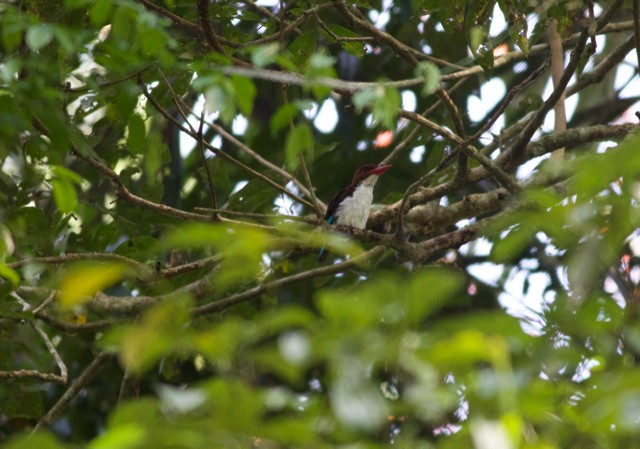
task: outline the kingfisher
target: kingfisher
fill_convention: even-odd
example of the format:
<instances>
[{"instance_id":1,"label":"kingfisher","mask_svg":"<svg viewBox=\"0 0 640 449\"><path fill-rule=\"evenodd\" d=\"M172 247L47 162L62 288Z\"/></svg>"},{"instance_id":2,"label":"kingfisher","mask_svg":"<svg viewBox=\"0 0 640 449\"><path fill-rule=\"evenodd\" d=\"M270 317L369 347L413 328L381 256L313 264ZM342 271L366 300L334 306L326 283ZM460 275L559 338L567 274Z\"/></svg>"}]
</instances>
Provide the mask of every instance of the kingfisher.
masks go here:
<instances>
[{"instance_id":1,"label":"kingfisher","mask_svg":"<svg viewBox=\"0 0 640 449\"><path fill-rule=\"evenodd\" d=\"M392 164L385 164L381 165L373 164L366 164L359 167L354 174L351 183L336 194L328 204L325 219L330 224L334 224L340 226L347 226L359 229L364 229L367 223L373 198L373 189L379 177L391 168ZM324 260L328 254L324 247L322 248L319 255L319 261Z\"/></svg>"}]
</instances>

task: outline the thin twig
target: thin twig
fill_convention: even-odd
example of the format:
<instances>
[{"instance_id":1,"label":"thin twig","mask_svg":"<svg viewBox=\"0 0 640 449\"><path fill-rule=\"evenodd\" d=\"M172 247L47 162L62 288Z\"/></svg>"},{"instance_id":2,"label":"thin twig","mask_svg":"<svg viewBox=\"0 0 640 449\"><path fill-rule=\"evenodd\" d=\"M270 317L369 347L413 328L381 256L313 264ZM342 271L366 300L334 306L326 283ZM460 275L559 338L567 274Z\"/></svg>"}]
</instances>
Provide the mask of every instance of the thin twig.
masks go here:
<instances>
[{"instance_id":1,"label":"thin twig","mask_svg":"<svg viewBox=\"0 0 640 449\"><path fill-rule=\"evenodd\" d=\"M211 198L211 202L213 210L218 209L217 198L215 187L213 183L212 174L208 163L206 157L204 142L203 128L205 121L204 119L205 115L205 107L203 107L200 118L200 122L199 127L197 132L198 140L197 139L198 145L207 177L207 181ZM218 218L217 214L214 213L212 216L214 219Z\"/></svg>"},{"instance_id":2,"label":"thin twig","mask_svg":"<svg viewBox=\"0 0 640 449\"><path fill-rule=\"evenodd\" d=\"M207 125L216 132L224 139L251 157L262 166L276 173L288 182L292 182L305 196L311 198L311 193L303 183L298 180L295 176L264 158L258 153L230 133L223 127L215 122L206 122ZM288 191L291 198L304 204L313 209L312 204L296 196L292 192ZM219 151L205 142L205 146L215 153ZM193 115L194 113L192 109L185 105ZM323 208L324 204L318 200Z\"/></svg>"},{"instance_id":3,"label":"thin twig","mask_svg":"<svg viewBox=\"0 0 640 449\"><path fill-rule=\"evenodd\" d=\"M96 169L104 175L111 181L117 192L119 198L126 200L141 207L152 210L159 213L176 218L204 222L212 222L211 217L180 210L163 204L153 202L131 193L124 185L117 174L107 166L93 157L85 155L75 147L71 146L71 153Z\"/></svg>"},{"instance_id":4,"label":"thin twig","mask_svg":"<svg viewBox=\"0 0 640 449\"><path fill-rule=\"evenodd\" d=\"M259 5L252 0L240 0L247 5L255 11L270 19L272 19L278 22L282 30L286 29L288 25L284 18L277 15L272 12L267 8L263 6ZM300 31L297 27L292 30L299 36L303 35L302 31Z\"/></svg>"},{"instance_id":5,"label":"thin twig","mask_svg":"<svg viewBox=\"0 0 640 449\"><path fill-rule=\"evenodd\" d=\"M589 16L589 32L592 49L592 52L595 52L597 47L596 36L597 28L597 24L595 18L594 5L593 0L587 0Z\"/></svg>"},{"instance_id":6,"label":"thin twig","mask_svg":"<svg viewBox=\"0 0 640 449\"><path fill-rule=\"evenodd\" d=\"M216 155L221 157L252 174L255 178L259 179L272 187L288 196L295 201L306 205L311 208L314 208L310 203L274 181L268 177L254 170L250 167L234 158L227 153L218 149L204 140L203 144ZM197 140L197 136L178 121L162 107L148 91L146 87L142 81L138 79L138 83L143 93L147 99L154 107L154 108L181 130L193 138ZM248 148L228 133L221 127L211 122L209 126L213 128L224 137L242 147L246 151ZM264 160L261 156L259 160Z\"/></svg>"},{"instance_id":7,"label":"thin twig","mask_svg":"<svg viewBox=\"0 0 640 449\"><path fill-rule=\"evenodd\" d=\"M46 299L41 302L38 306L33 309L33 314L36 315L46 308L47 307L52 303L56 296L56 292L54 290Z\"/></svg>"},{"instance_id":8,"label":"thin twig","mask_svg":"<svg viewBox=\"0 0 640 449\"><path fill-rule=\"evenodd\" d=\"M55 265L77 261L95 260L98 261L110 261L122 263L134 268L136 272L136 276L142 279L147 279L152 277L151 269L147 266L137 261L118 254L108 253L100 253L93 252L89 253L70 253L58 256L48 256L25 259L7 264L10 268L18 268L30 264L51 264Z\"/></svg>"},{"instance_id":9,"label":"thin twig","mask_svg":"<svg viewBox=\"0 0 640 449\"><path fill-rule=\"evenodd\" d=\"M70 83L66 83L64 89L64 93L76 93L80 94L92 91L96 89L105 89L126 81L137 78L142 74L149 69L141 69L123 77L115 80L99 83L95 86L89 86L85 84L84 86L74 88L70 87Z\"/></svg>"},{"instance_id":10,"label":"thin twig","mask_svg":"<svg viewBox=\"0 0 640 449\"><path fill-rule=\"evenodd\" d=\"M332 2L338 11L351 26L364 31L378 40L388 45L413 68L417 66L419 62L409 46L396 39L395 37L376 27L366 19L357 15L357 10L352 11L350 7L345 4L343 0L333 0Z\"/></svg>"},{"instance_id":11,"label":"thin twig","mask_svg":"<svg viewBox=\"0 0 640 449\"><path fill-rule=\"evenodd\" d=\"M340 273L345 271L357 265L363 264L377 257L383 253L385 249L383 246L377 246L369 251L343 262L314 269L306 271L272 281L224 298L217 301L194 308L191 313L195 316L199 316L219 312L239 303L244 302L257 297L269 291L275 291L287 285L296 283L319 277Z\"/></svg>"},{"instance_id":12,"label":"thin twig","mask_svg":"<svg viewBox=\"0 0 640 449\"><path fill-rule=\"evenodd\" d=\"M479 151L470 145L461 145L465 142L459 136L421 116L413 112L402 110L398 114L434 130L443 136L459 144L460 150L465 152L470 157L474 158L484 166L486 170L510 191L515 193L521 190L516 181L508 174L504 172L501 168L497 166L488 158ZM435 173L435 169L429 172L428 177Z\"/></svg>"},{"instance_id":13,"label":"thin twig","mask_svg":"<svg viewBox=\"0 0 640 449\"><path fill-rule=\"evenodd\" d=\"M56 403L38 422L35 426L32 433L43 427L47 427L67 408L71 401L91 380L112 356L105 352L101 352L96 357L70 386Z\"/></svg>"},{"instance_id":14,"label":"thin twig","mask_svg":"<svg viewBox=\"0 0 640 449\"><path fill-rule=\"evenodd\" d=\"M322 222L323 213L319 204L318 205L318 200L315 194L315 190L310 176L304 156L301 151L299 156L300 160L300 164L306 184L311 195L311 201L314 206L314 211L318 220Z\"/></svg>"},{"instance_id":15,"label":"thin twig","mask_svg":"<svg viewBox=\"0 0 640 449\"><path fill-rule=\"evenodd\" d=\"M416 137L422 129L421 125L415 123L412 129L402 141L398 143L394 149L379 163L382 164L386 164L391 162L396 157L398 153L406 148ZM435 103L425 110L421 115L426 118L441 106L442 102L439 98ZM463 78L455 83L449 90L450 94L459 89L469 78Z\"/></svg>"},{"instance_id":16,"label":"thin twig","mask_svg":"<svg viewBox=\"0 0 640 449\"><path fill-rule=\"evenodd\" d=\"M583 73L581 77L572 85L566 89L566 96L568 97L576 93L589 85L599 83L610 71L616 67L635 46L635 42L637 35L634 33L628 37L625 41L612 51L595 67L589 73Z\"/></svg>"},{"instance_id":17,"label":"thin twig","mask_svg":"<svg viewBox=\"0 0 640 449\"><path fill-rule=\"evenodd\" d=\"M298 28L302 24L311 16L320 11L327 9L331 7L331 3L327 2L328 3L320 3L310 8L307 8L295 21L290 23L284 28L284 32L287 33ZM265 37L243 43L242 46L256 46L279 40L279 36L280 32L278 32Z\"/></svg>"},{"instance_id":18,"label":"thin twig","mask_svg":"<svg viewBox=\"0 0 640 449\"><path fill-rule=\"evenodd\" d=\"M60 377L63 384L66 384L68 379L68 372L67 367L54 345L46 333L35 323L31 322L31 326L40 336L44 342L49 352L52 356L56 363L60 372Z\"/></svg>"},{"instance_id":19,"label":"thin twig","mask_svg":"<svg viewBox=\"0 0 640 449\"><path fill-rule=\"evenodd\" d=\"M456 132L462 139L466 139L466 133L460 112L448 93L440 87L438 87L435 92L441 101L446 107L453 122ZM456 175L462 179L466 179L468 167L468 162L467 155L463 152L458 153L458 163Z\"/></svg>"},{"instance_id":20,"label":"thin twig","mask_svg":"<svg viewBox=\"0 0 640 449\"><path fill-rule=\"evenodd\" d=\"M313 224L317 223L317 219L309 217L292 215L280 214L269 214L237 211L226 209L213 209L201 207L195 207L194 210L202 212L212 213L258 219L267 220L287 220L298 221Z\"/></svg>"},{"instance_id":21,"label":"thin twig","mask_svg":"<svg viewBox=\"0 0 640 449\"><path fill-rule=\"evenodd\" d=\"M609 23L613 16L623 4L625 0L614 0L610 5L600 16L596 22L596 33L599 33L607 29L611 30L613 28L629 22L622 22L614 24Z\"/></svg>"},{"instance_id":22,"label":"thin twig","mask_svg":"<svg viewBox=\"0 0 640 449\"><path fill-rule=\"evenodd\" d=\"M517 159L525 149L531 138L542 122L547 113L556 103L564 92L569 81L573 75L582 57L582 55L588 35L588 29L583 29L578 43L562 76L553 92L536 112L524 128L515 142L508 151L513 159Z\"/></svg>"}]
</instances>

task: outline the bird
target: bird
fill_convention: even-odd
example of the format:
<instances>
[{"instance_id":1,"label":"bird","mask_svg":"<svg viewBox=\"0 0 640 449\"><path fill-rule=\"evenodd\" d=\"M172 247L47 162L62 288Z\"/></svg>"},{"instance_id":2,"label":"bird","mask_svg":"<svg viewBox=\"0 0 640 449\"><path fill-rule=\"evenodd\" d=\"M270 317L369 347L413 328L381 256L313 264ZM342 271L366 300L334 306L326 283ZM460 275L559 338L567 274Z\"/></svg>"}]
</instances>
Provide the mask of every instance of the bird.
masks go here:
<instances>
[{"instance_id":1,"label":"bird","mask_svg":"<svg viewBox=\"0 0 640 449\"><path fill-rule=\"evenodd\" d=\"M350 184L341 190L332 198L327 207L325 219L330 225L346 226L358 229L364 229L367 223L373 198L373 189L380 175L388 171L393 166L390 164L366 164L357 168L353 176ZM320 261L324 260L328 253L323 246L318 257Z\"/></svg>"}]
</instances>

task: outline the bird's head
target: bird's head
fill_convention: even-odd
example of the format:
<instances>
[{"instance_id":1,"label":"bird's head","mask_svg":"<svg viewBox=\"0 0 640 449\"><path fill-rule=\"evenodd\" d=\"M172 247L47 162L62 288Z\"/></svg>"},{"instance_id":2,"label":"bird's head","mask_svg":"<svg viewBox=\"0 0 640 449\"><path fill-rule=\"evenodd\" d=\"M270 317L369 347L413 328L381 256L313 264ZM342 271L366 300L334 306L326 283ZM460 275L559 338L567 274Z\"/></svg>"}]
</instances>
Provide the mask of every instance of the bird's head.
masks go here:
<instances>
[{"instance_id":1,"label":"bird's head","mask_svg":"<svg viewBox=\"0 0 640 449\"><path fill-rule=\"evenodd\" d=\"M393 166L390 164L385 164L381 165L373 164L366 164L359 167L354 174L352 180L352 184L357 184L361 183L366 180L372 184L376 181L378 176L384 173L389 170Z\"/></svg>"}]
</instances>

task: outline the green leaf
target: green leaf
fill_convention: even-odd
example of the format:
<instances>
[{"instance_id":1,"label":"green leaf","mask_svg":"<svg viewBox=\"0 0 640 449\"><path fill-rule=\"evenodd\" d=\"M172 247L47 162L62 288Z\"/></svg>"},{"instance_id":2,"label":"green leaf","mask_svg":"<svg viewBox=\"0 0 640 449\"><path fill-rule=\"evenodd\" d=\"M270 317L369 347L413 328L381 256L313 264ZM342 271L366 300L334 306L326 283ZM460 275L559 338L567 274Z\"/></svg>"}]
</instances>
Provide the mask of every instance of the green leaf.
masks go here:
<instances>
[{"instance_id":1,"label":"green leaf","mask_svg":"<svg viewBox=\"0 0 640 449\"><path fill-rule=\"evenodd\" d=\"M73 212L76 210L78 203L77 193L74 184L80 184L83 180L78 174L73 171L62 166L51 166L52 172L55 178L52 181L53 195L57 208L63 213L68 213Z\"/></svg>"},{"instance_id":2,"label":"green leaf","mask_svg":"<svg viewBox=\"0 0 640 449\"><path fill-rule=\"evenodd\" d=\"M12 220L7 224L12 234L16 247L20 251L32 252L39 255L50 255L53 249L53 238L49 222L45 214L42 209L34 207L21 207L16 213Z\"/></svg>"},{"instance_id":3,"label":"green leaf","mask_svg":"<svg viewBox=\"0 0 640 449\"><path fill-rule=\"evenodd\" d=\"M252 62L256 67L261 68L273 63L274 63L279 52L279 43L270 43L270 44L258 46L253 49L251 53L251 58Z\"/></svg>"},{"instance_id":4,"label":"green leaf","mask_svg":"<svg viewBox=\"0 0 640 449\"><path fill-rule=\"evenodd\" d=\"M133 154L142 154L146 146L146 129L144 119L138 114L132 114L129 120L127 131L127 146Z\"/></svg>"},{"instance_id":5,"label":"green leaf","mask_svg":"<svg viewBox=\"0 0 640 449\"><path fill-rule=\"evenodd\" d=\"M53 195L57 208L63 213L70 213L75 211L78 204L77 194L73 184L65 179L55 179L52 181Z\"/></svg>"},{"instance_id":6,"label":"green leaf","mask_svg":"<svg viewBox=\"0 0 640 449\"><path fill-rule=\"evenodd\" d=\"M336 73L334 66L336 61L335 58L322 52L318 53L313 53L308 59L305 71L305 76L310 79L317 77L323 77L336 78ZM327 87L320 85L313 85L312 83L311 90L314 96L318 101L322 101L324 99L330 94L331 90Z\"/></svg>"},{"instance_id":7,"label":"green leaf","mask_svg":"<svg viewBox=\"0 0 640 449\"><path fill-rule=\"evenodd\" d=\"M453 296L460 295L464 284L464 277L462 273L451 269L437 268L426 268L416 273L411 278L408 289L408 309L406 315L411 323L419 324L425 318L431 315L445 305L447 301Z\"/></svg>"},{"instance_id":8,"label":"green leaf","mask_svg":"<svg viewBox=\"0 0 640 449\"><path fill-rule=\"evenodd\" d=\"M291 60L299 67L303 67L311 54L312 54L316 47L317 35L315 31L311 32L308 32L299 37L292 42L287 49L288 54Z\"/></svg>"},{"instance_id":9,"label":"green leaf","mask_svg":"<svg viewBox=\"0 0 640 449\"><path fill-rule=\"evenodd\" d=\"M78 174L72 170L67 168L63 166L55 165L56 166L51 166L51 170L55 177L66 180L75 184L80 184L83 182L83 178Z\"/></svg>"},{"instance_id":10,"label":"green leaf","mask_svg":"<svg viewBox=\"0 0 640 449\"><path fill-rule=\"evenodd\" d=\"M180 351L181 349L190 350L186 345L191 331L186 325L190 319L189 311L192 305L191 299L184 297L175 297L158 304L146 312L139 325L131 325L111 333L106 337L110 342L120 340L120 359L125 367L135 373L144 373L162 358Z\"/></svg>"},{"instance_id":11,"label":"green leaf","mask_svg":"<svg viewBox=\"0 0 640 449\"><path fill-rule=\"evenodd\" d=\"M261 270L262 256L268 245L270 238L264 231L249 226L219 225L213 225L201 223L192 223L178 227L173 231L167 234L163 240L163 246L170 249L181 248L211 248L222 257L222 263L211 282L218 288L223 290L244 282L255 281Z\"/></svg>"},{"instance_id":12,"label":"green leaf","mask_svg":"<svg viewBox=\"0 0 640 449\"><path fill-rule=\"evenodd\" d=\"M521 224L511 229L505 237L496 240L493 245L491 251L491 259L499 263L508 263L520 257L521 253L534 238L537 230L533 228L525 223L521 223Z\"/></svg>"},{"instance_id":13,"label":"green leaf","mask_svg":"<svg viewBox=\"0 0 640 449\"><path fill-rule=\"evenodd\" d=\"M310 127L305 123L301 123L292 129L287 136L285 147L285 152L287 164L293 171L300 163L299 158L300 154L304 154L306 158L312 158L314 143L313 134Z\"/></svg>"},{"instance_id":14,"label":"green leaf","mask_svg":"<svg viewBox=\"0 0 640 449\"><path fill-rule=\"evenodd\" d=\"M400 94L396 88L389 87L379 90L374 103L372 111L374 122L382 124L385 128L392 129L396 129L396 119L398 110L401 106L402 101ZM377 92L380 88L376 88Z\"/></svg>"},{"instance_id":15,"label":"green leaf","mask_svg":"<svg viewBox=\"0 0 640 449\"><path fill-rule=\"evenodd\" d=\"M74 265L61 277L58 287L60 291L59 301L62 308L71 308L89 301L94 294L122 279L130 270L130 266L117 262L90 262Z\"/></svg>"},{"instance_id":16,"label":"green leaf","mask_svg":"<svg viewBox=\"0 0 640 449\"><path fill-rule=\"evenodd\" d=\"M0 30L4 46L7 52L10 53L18 49L21 43L24 30L23 16L16 12L16 8L9 7L0 14L1 25Z\"/></svg>"},{"instance_id":17,"label":"green leaf","mask_svg":"<svg viewBox=\"0 0 640 449\"><path fill-rule=\"evenodd\" d=\"M226 87L224 80L218 80L218 83L212 86L205 91L206 107L209 112L219 112L222 120L226 125L230 125L236 114L236 103L234 100L234 94Z\"/></svg>"},{"instance_id":18,"label":"green leaf","mask_svg":"<svg viewBox=\"0 0 640 449\"><path fill-rule=\"evenodd\" d=\"M354 105L359 112L366 108L370 108L373 116L373 120L375 124L380 124L386 128L391 129L396 129L396 119L398 111L401 105L401 96L397 89L383 85L379 85L372 89L368 89L357 92L353 98Z\"/></svg>"},{"instance_id":19,"label":"green leaf","mask_svg":"<svg viewBox=\"0 0 640 449\"><path fill-rule=\"evenodd\" d=\"M469 47L477 62L482 68L486 74L490 75L493 70L494 59L492 46L488 38L489 35L487 27L475 26L469 30Z\"/></svg>"},{"instance_id":20,"label":"green leaf","mask_svg":"<svg viewBox=\"0 0 640 449\"><path fill-rule=\"evenodd\" d=\"M377 97L377 92L373 89L365 89L358 91L354 94L353 98L353 102L358 112L359 112L373 104Z\"/></svg>"},{"instance_id":21,"label":"green leaf","mask_svg":"<svg viewBox=\"0 0 640 449\"><path fill-rule=\"evenodd\" d=\"M541 107L544 102L542 98L539 94L527 94L519 101L518 106L526 112L535 112Z\"/></svg>"},{"instance_id":22,"label":"green leaf","mask_svg":"<svg viewBox=\"0 0 640 449\"><path fill-rule=\"evenodd\" d=\"M109 429L108 431L103 433L93 440L91 442L88 446L89 449L131 449L139 447L146 437L147 431L143 426L135 422L131 422L126 424L122 424Z\"/></svg>"},{"instance_id":23,"label":"green leaf","mask_svg":"<svg viewBox=\"0 0 640 449\"><path fill-rule=\"evenodd\" d=\"M347 42L341 41L340 44L343 49L348 52L354 55L359 57L364 56L365 52L365 47L363 42ZM336 36L341 37L358 37L358 34L347 28L337 25L333 24L329 24L328 27ZM326 32L326 36L329 36L332 40L336 40L327 33Z\"/></svg>"},{"instance_id":24,"label":"green leaf","mask_svg":"<svg viewBox=\"0 0 640 449\"><path fill-rule=\"evenodd\" d=\"M235 96L235 100L240 112L249 118L253 110L255 98L257 94L257 90L253 81L248 78L235 75L230 79L233 85Z\"/></svg>"},{"instance_id":25,"label":"green leaf","mask_svg":"<svg viewBox=\"0 0 640 449\"><path fill-rule=\"evenodd\" d=\"M439 85L440 81L441 75L440 71L436 65L430 62L420 62L416 68L416 76L423 78L424 82L422 92L423 96L427 96L434 92Z\"/></svg>"},{"instance_id":26,"label":"green leaf","mask_svg":"<svg viewBox=\"0 0 640 449\"><path fill-rule=\"evenodd\" d=\"M162 179L159 175L160 170L164 161L162 156L170 154L168 148L161 135L157 133L148 134L145 144L144 169L146 178L151 186L155 185Z\"/></svg>"},{"instance_id":27,"label":"green leaf","mask_svg":"<svg viewBox=\"0 0 640 449\"><path fill-rule=\"evenodd\" d=\"M20 277L18 273L13 269L4 264L5 263L0 262L0 276L8 280L12 283L14 287L18 286L20 282Z\"/></svg>"},{"instance_id":28,"label":"green leaf","mask_svg":"<svg viewBox=\"0 0 640 449\"><path fill-rule=\"evenodd\" d=\"M108 21L113 4L112 0L96 0L90 10L89 16L92 24L97 27L103 26Z\"/></svg>"},{"instance_id":29,"label":"green leaf","mask_svg":"<svg viewBox=\"0 0 640 449\"><path fill-rule=\"evenodd\" d=\"M299 113L299 109L295 105L290 103L286 103L278 108L275 112L270 119L270 127L271 135L274 136L282 129L289 125L296 118Z\"/></svg>"},{"instance_id":30,"label":"green leaf","mask_svg":"<svg viewBox=\"0 0 640 449\"><path fill-rule=\"evenodd\" d=\"M49 25L45 24L37 24L32 26L27 30L26 41L27 45L33 50L36 51L49 44L54 36L53 28Z\"/></svg>"},{"instance_id":31,"label":"green leaf","mask_svg":"<svg viewBox=\"0 0 640 449\"><path fill-rule=\"evenodd\" d=\"M65 446L59 443L57 438L51 432L39 430L37 433L26 436L22 435L15 435L8 441L4 447L6 449L31 449L35 448L44 449L65 449ZM38 419L35 415L33 419Z\"/></svg>"}]
</instances>

